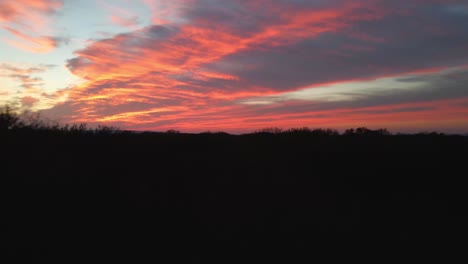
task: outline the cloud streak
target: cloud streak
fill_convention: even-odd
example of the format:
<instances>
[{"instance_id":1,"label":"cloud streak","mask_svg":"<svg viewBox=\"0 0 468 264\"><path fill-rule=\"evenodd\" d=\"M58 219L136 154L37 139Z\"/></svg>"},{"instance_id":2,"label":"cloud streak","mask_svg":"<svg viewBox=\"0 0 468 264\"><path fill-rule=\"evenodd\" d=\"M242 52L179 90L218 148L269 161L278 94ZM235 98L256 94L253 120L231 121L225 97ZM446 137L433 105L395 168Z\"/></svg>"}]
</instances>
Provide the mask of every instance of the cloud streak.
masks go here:
<instances>
[{"instance_id":1,"label":"cloud streak","mask_svg":"<svg viewBox=\"0 0 468 264\"><path fill-rule=\"evenodd\" d=\"M33 110L42 108L46 106L54 105L58 100L56 100L59 96L61 92L56 92L56 95L52 95L46 92L46 83L43 76L57 66L40 64L36 65L8 64L4 63L0 65L0 80L2 84L0 88L0 102L3 104L17 104L24 108Z\"/></svg>"},{"instance_id":2,"label":"cloud streak","mask_svg":"<svg viewBox=\"0 0 468 264\"><path fill-rule=\"evenodd\" d=\"M46 53L52 51L63 39L47 35L52 33L50 16L58 12L63 5L63 1L59 0L22 0L20 1L6 0L0 2L0 27L10 33L11 37L4 39L5 42L19 49L35 53Z\"/></svg>"}]
</instances>

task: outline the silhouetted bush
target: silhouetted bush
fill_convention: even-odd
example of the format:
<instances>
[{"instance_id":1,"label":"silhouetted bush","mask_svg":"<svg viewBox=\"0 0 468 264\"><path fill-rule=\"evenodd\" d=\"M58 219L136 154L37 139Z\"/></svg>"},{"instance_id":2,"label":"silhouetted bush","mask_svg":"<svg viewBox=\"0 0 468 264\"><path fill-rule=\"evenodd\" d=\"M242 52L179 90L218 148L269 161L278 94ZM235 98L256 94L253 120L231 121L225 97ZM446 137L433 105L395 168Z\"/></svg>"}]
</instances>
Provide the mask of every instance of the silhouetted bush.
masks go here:
<instances>
[{"instance_id":1,"label":"silhouetted bush","mask_svg":"<svg viewBox=\"0 0 468 264\"><path fill-rule=\"evenodd\" d=\"M336 136L340 135L338 131L333 129L321 129L323 128L314 129L307 127L296 128L292 128L285 130L284 130L280 128L273 127L271 128L264 128L253 133L258 134L264 134L285 135L295 135L300 136L298 135L307 136Z\"/></svg>"},{"instance_id":2,"label":"silhouetted bush","mask_svg":"<svg viewBox=\"0 0 468 264\"><path fill-rule=\"evenodd\" d=\"M281 132L279 133L290 134L295 134L297 135L302 134L310 134L312 130L310 128L306 127L301 127L303 128L292 128Z\"/></svg>"},{"instance_id":3,"label":"silhouetted bush","mask_svg":"<svg viewBox=\"0 0 468 264\"><path fill-rule=\"evenodd\" d=\"M94 133L97 134L103 135L112 134L121 133L121 130L117 127L112 126L98 125L97 128L94 129Z\"/></svg>"},{"instance_id":4,"label":"silhouetted bush","mask_svg":"<svg viewBox=\"0 0 468 264\"><path fill-rule=\"evenodd\" d=\"M359 127L355 129L347 129L343 134L343 135L348 136L388 136L392 134L386 129L382 129L372 130L365 127Z\"/></svg>"},{"instance_id":5,"label":"silhouetted bush","mask_svg":"<svg viewBox=\"0 0 468 264\"><path fill-rule=\"evenodd\" d=\"M268 128L264 128L254 132L254 133L261 134L279 134L283 132L283 129L276 127L270 127Z\"/></svg>"},{"instance_id":6,"label":"silhouetted bush","mask_svg":"<svg viewBox=\"0 0 468 264\"><path fill-rule=\"evenodd\" d=\"M42 117L37 113L27 111L20 113L8 105L0 109L0 131L20 130L24 132L28 131L31 132L46 132L52 134L62 133L78 135L79 134L96 134L103 135L120 133L121 131L118 127L102 125L99 125L95 128L89 128L86 123L72 124L60 124L54 121L48 120Z\"/></svg>"},{"instance_id":7,"label":"silhouetted bush","mask_svg":"<svg viewBox=\"0 0 468 264\"><path fill-rule=\"evenodd\" d=\"M324 129L320 128L316 129L312 129L307 127L302 127L304 128L293 128L285 131L283 132L287 134L300 135L319 136L321 137L326 136L338 136L339 134L340 133L336 130L332 129Z\"/></svg>"},{"instance_id":8,"label":"silhouetted bush","mask_svg":"<svg viewBox=\"0 0 468 264\"><path fill-rule=\"evenodd\" d=\"M7 105L0 110L0 131L4 131L9 130L21 128L25 125L17 113L11 107Z\"/></svg>"},{"instance_id":9,"label":"silhouetted bush","mask_svg":"<svg viewBox=\"0 0 468 264\"><path fill-rule=\"evenodd\" d=\"M180 134L180 131L172 129L168 130L167 129L166 134Z\"/></svg>"},{"instance_id":10,"label":"silhouetted bush","mask_svg":"<svg viewBox=\"0 0 468 264\"><path fill-rule=\"evenodd\" d=\"M415 135L424 136L434 137L439 136L445 136L445 134L443 133L438 132L434 131L429 132L425 131L426 132L420 132Z\"/></svg>"}]
</instances>

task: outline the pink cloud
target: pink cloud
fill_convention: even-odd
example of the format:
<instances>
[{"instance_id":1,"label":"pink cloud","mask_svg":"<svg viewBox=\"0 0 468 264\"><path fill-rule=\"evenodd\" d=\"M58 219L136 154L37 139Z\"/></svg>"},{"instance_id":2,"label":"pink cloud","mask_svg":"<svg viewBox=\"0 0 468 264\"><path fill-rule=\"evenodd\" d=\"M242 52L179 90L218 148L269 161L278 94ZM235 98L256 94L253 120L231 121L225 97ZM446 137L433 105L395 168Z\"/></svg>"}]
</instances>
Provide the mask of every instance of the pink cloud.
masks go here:
<instances>
[{"instance_id":1,"label":"pink cloud","mask_svg":"<svg viewBox=\"0 0 468 264\"><path fill-rule=\"evenodd\" d=\"M5 42L13 46L30 52L41 53L49 52L56 46L57 42L52 37L44 36L51 34L51 19L50 15L56 12L63 6L63 0L37 0L7 1L9 0L0 2L0 27L9 32L14 37L12 38L5 39Z\"/></svg>"},{"instance_id":2,"label":"pink cloud","mask_svg":"<svg viewBox=\"0 0 468 264\"><path fill-rule=\"evenodd\" d=\"M33 36L26 34L22 33L22 32L9 27L5 27L3 28L12 34L12 35L16 37L21 40L8 39L4 40L12 46L16 47L16 48L25 50L30 52L39 53L46 53L51 51L58 45L58 41L52 37L42 36Z\"/></svg>"},{"instance_id":3,"label":"pink cloud","mask_svg":"<svg viewBox=\"0 0 468 264\"><path fill-rule=\"evenodd\" d=\"M139 20L137 16L127 17L115 15L112 15L111 17L111 21L116 24L125 27L134 27L138 25L139 24Z\"/></svg>"},{"instance_id":4,"label":"pink cloud","mask_svg":"<svg viewBox=\"0 0 468 264\"><path fill-rule=\"evenodd\" d=\"M109 18L112 23L118 26L132 28L136 27L141 23L139 15L127 9L114 5L115 4L102 3L103 7L106 11L110 13Z\"/></svg>"},{"instance_id":5,"label":"pink cloud","mask_svg":"<svg viewBox=\"0 0 468 264\"><path fill-rule=\"evenodd\" d=\"M31 107L38 102L39 102L39 99L29 96L26 96L22 98L21 97L21 102L24 107L29 107L27 108Z\"/></svg>"}]
</instances>

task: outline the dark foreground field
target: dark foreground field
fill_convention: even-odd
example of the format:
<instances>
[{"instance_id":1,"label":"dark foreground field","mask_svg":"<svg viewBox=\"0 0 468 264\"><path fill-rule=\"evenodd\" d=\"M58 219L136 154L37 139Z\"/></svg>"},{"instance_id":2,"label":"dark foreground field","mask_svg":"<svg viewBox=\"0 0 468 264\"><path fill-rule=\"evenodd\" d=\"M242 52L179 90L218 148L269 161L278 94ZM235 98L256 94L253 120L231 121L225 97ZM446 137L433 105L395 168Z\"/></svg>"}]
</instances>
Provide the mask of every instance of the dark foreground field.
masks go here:
<instances>
[{"instance_id":1,"label":"dark foreground field","mask_svg":"<svg viewBox=\"0 0 468 264\"><path fill-rule=\"evenodd\" d=\"M47 131L7 131L0 137L1 165L1 242L5 255L14 261L25 263L112 263L119 260L128 263L269 263L273 261L285 263L309 263L323 256L331 260L337 257L359 260L377 252L374 262L395 258L400 261L405 252L417 258L441 255L445 258L464 251L466 238L467 212L466 174L468 151L468 138L460 136L420 135L393 136L373 135L315 135L311 133L255 134L236 136L219 133L191 135L172 133L62 133Z\"/></svg>"}]
</instances>

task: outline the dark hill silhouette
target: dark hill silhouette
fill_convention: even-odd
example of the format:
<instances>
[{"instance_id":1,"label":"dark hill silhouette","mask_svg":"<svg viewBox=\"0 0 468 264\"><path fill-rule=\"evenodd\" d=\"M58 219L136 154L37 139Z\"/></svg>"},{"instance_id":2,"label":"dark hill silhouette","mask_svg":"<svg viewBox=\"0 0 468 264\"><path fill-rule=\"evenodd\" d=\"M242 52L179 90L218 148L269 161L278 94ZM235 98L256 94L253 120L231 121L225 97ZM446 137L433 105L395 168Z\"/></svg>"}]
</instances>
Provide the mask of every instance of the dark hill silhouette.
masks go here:
<instances>
[{"instance_id":1,"label":"dark hill silhouette","mask_svg":"<svg viewBox=\"0 0 468 264\"><path fill-rule=\"evenodd\" d=\"M123 261L131 263L152 262L205 263L211 261L219 263L266 263L274 260L286 263L297 263L301 258L309 262L324 254L330 260L337 256L364 256L372 252L381 254L379 259L397 258L405 252L431 254L448 244L455 246L466 230L466 168L468 153L468 137L429 133L410 135L391 135L385 130L353 129L341 135L335 130L302 128L289 130L267 129L246 135L231 135L224 133L185 134L177 131L136 133L105 127L89 130L85 125L67 126L28 125L13 114L4 112L0 117L0 147L4 156L1 161L2 248L16 261L24 263L74 263Z\"/></svg>"}]
</instances>

